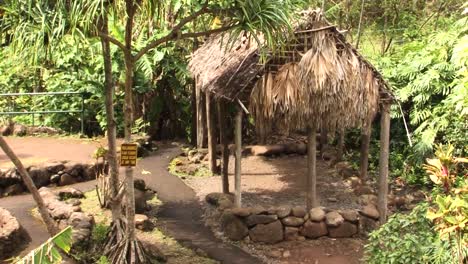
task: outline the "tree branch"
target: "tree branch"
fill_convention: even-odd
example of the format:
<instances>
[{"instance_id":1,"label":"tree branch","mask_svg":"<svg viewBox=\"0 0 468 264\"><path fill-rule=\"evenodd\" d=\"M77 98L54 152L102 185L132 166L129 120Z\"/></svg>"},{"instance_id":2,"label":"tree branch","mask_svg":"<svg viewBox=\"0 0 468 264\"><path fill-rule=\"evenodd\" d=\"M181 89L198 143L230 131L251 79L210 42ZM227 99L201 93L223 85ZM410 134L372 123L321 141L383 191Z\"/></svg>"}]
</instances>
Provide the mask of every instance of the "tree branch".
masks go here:
<instances>
[{"instance_id":1,"label":"tree branch","mask_svg":"<svg viewBox=\"0 0 468 264\"><path fill-rule=\"evenodd\" d=\"M109 41L117 46L125 52L126 52L127 49L123 43L112 37L108 35L101 32L98 32L98 36Z\"/></svg>"},{"instance_id":2,"label":"tree branch","mask_svg":"<svg viewBox=\"0 0 468 264\"><path fill-rule=\"evenodd\" d=\"M180 21L177 25L173 27L171 31L165 36L161 38L154 40L149 43L143 48L134 56L134 60L135 62L139 60L142 56L152 49L163 43L173 39L177 37L177 34L182 28L184 26L188 23L194 20L198 17L204 14L211 12L208 8L208 5L205 4L201 9L196 12L192 13L190 16L186 17Z\"/></svg>"},{"instance_id":3,"label":"tree branch","mask_svg":"<svg viewBox=\"0 0 468 264\"><path fill-rule=\"evenodd\" d=\"M179 39L192 38L204 36L208 36L214 34L224 32L234 27L232 26L227 26L219 28L216 29L199 32L187 33L182 34L177 38Z\"/></svg>"}]
</instances>

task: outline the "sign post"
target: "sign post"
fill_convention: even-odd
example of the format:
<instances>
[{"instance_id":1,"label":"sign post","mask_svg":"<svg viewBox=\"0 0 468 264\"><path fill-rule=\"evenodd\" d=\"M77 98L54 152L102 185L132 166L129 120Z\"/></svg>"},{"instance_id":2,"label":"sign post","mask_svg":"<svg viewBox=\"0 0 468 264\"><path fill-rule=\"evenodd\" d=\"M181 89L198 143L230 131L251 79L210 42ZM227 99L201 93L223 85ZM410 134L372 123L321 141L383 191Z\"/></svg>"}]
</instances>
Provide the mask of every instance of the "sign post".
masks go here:
<instances>
[{"instance_id":1,"label":"sign post","mask_svg":"<svg viewBox=\"0 0 468 264\"><path fill-rule=\"evenodd\" d=\"M134 167L136 166L137 156L137 144L133 143L123 143L121 146L121 150L120 157L121 157L120 161L120 165L123 167Z\"/></svg>"}]
</instances>

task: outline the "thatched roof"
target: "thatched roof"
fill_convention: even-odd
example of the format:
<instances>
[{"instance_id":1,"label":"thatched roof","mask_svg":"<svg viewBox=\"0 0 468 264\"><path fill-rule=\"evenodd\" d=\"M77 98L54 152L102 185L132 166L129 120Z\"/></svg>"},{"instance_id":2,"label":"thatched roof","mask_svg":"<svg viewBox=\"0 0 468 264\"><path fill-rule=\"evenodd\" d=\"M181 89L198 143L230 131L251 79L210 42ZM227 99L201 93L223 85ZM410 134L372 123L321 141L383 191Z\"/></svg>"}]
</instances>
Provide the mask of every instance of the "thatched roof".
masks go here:
<instances>
[{"instance_id":1,"label":"thatched roof","mask_svg":"<svg viewBox=\"0 0 468 264\"><path fill-rule=\"evenodd\" d=\"M190 69L200 88L230 100L243 99L242 96L251 91L249 100L252 113L258 120L278 121L278 116L287 121L290 128L303 128L312 122L333 129L338 126L355 127L372 118L378 110L378 101L393 100L387 84L381 75L372 64L359 54L338 30L324 19L319 11L307 10L302 13L301 20L296 23L294 36L279 52L270 54L268 59L264 65L259 65L259 53L256 42L245 39L239 40L230 51L220 45L229 38L221 35L212 37L199 49L193 54Z\"/></svg>"},{"instance_id":2,"label":"thatched roof","mask_svg":"<svg viewBox=\"0 0 468 264\"><path fill-rule=\"evenodd\" d=\"M245 37L236 41L233 45L228 43L229 38L228 34L221 34L210 37L193 55L189 67L192 74L196 80L197 86L204 91L208 90L213 93L218 97L222 97L229 100L233 100L238 98L245 88L251 88L258 78L260 69L258 66L259 59L257 42L251 40Z\"/></svg>"}]
</instances>

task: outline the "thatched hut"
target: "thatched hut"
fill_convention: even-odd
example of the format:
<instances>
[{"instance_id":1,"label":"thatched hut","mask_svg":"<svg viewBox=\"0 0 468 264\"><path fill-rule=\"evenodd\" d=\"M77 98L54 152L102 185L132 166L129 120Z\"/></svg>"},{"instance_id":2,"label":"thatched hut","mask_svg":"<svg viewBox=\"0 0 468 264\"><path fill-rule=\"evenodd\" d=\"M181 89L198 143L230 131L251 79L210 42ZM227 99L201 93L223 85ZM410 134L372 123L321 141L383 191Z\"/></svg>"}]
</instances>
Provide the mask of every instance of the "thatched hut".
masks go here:
<instances>
[{"instance_id":1,"label":"thatched hut","mask_svg":"<svg viewBox=\"0 0 468 264\"><path fill-rule=\"evenodd\" d=\"M208 94L213 94L215 98L229 101L239 105L236 120L236 187L236 203L240 207L241 199L240 180L241 124L243 112L249 113L247 106L257 122L266 123L285 119L290 129L308 129L308 139L309 173L307 184L307 204L309 208L318 206L315 187L316 183L315 165L316 161L316 129L333 130L347 128L362 127L364 155L361 159L361 173L364 178L367 173L367 153L370 125L379 109L382 117L381 138L379 208L384 222L386 217L387 178L388 174L389 106L394 100L386 82L376 68L348 43L340 31L324 19L320 11L308 10L301 13L301 19L296 23L295 32L283 47L266 55L268 59L261 61L259 45L248 38L243 38L236 41L230 50L225 47L229 36L223 35L213 36L194 53L190 65L190 70L195 78L198 87Z\"/></svg>"}]
</instances>

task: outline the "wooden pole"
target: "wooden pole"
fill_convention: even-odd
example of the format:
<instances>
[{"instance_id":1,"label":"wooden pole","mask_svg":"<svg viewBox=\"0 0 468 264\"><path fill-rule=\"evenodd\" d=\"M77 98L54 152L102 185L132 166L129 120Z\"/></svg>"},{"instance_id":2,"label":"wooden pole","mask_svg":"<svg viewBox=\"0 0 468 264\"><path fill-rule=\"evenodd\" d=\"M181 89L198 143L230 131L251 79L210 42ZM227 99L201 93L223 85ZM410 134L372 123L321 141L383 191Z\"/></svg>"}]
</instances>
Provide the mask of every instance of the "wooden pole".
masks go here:
<instances>
[{"instance_id":1,"label":"wooden pole","mask_svg":"<svg viewBox=\"0 0 468 264\"><path fill-rule=\"evenodd\" d=\"M205 113L205 106L203 93L199 87L197 85L196 92L196 99L197 121L197 148L202 148L206 146L205 141L206 130Z\"/></svg>"},{"instance_id":2,"label":"wooden pole","mask_svg":"<svg viewBox=\"0 0 468 264\"><path fill-rule=\"evenodd\" d=\"M206 112L206 120L208 135L208 158L209 168L212 174L216 174L218 173L217 169L216 150L216 137L215 132L214 121L213 112L211 108L211 97L210 92L206 91L205 93L206 97L206 108L205 106Z\"/></svg>"},{"instance_id":3,"label":"wooden pole","mask_svg":"<svg viewBox=\"0 0 468 264\"><path fill-rule=\"evenodd\" d=\"M319 205L317 198L316 189L316 147L317 149L316 142L316 125L312 124L308 129L308 171L306 184L307 188L306 193L306 199L307 209L309 210Z\"/></svg>"},{"instance_id":4,"label":"wooden pole","mask_svg":"<svg viewBox=\"0 0 468 264\"><path fill-rule=\"evenodd\" d=\"M242 155L241 151L242 145L241 147L242 141L242 120L243 110L239 107L238 106L235 122L235 143L236 147L235 156L235 205L240 208L242 206L241 201L241 155Z\"/></svg>"},{"instance_id":5,"label":"wooden pole","mask_svg":"<svg viewBox=\"0 0 468 264\"><path fill-rule=\"evenodd\" d=\"M222 189L223 193L229 193L229 181L228 174L229 158L229 154L228 141L226 135L226 118L227 118L225 110L225 106L223 102L222 102L220 98L217 102L218 117L219 129L220 144L222 145Z\"/></svg>"},{"instance_id":6,"label":"wooden pole","mask_svg":"<svg viewBox=\"0 0 468 264\"><path fill-rule=\"evenodd\" d=\"M361 133L361 142L360 163L360 177L362 180L366 180L368 176L369 151L370 141L371 126L371 122L370 120L364 124Z\"/></svg>"},{"instance_id":7,"label":"wooden pole","mask_svg":"<svg viewBox=\"0 0 468 264\"><path fill-rule=\"evenodd\" d=\"M337 158L337 162L338 162L343 160L345 140L345 130L343 127L339 129L338 135L338 145Z\"/></svg>"},{"instance_id":8,"label":"wooden pole","mask_svg":"<svg viewBox=\"0 0 468 264\"><path fill-rule=\"evenodd\" d=\"M388 185L389 163L389 149L390 127L390 104L385 102L382 106L381 120L380 145L379 171L379 184L378 203L378 207L380 215L380 224L384 224L387 219L387 203Z\"/></svg>"}]
</instances>

